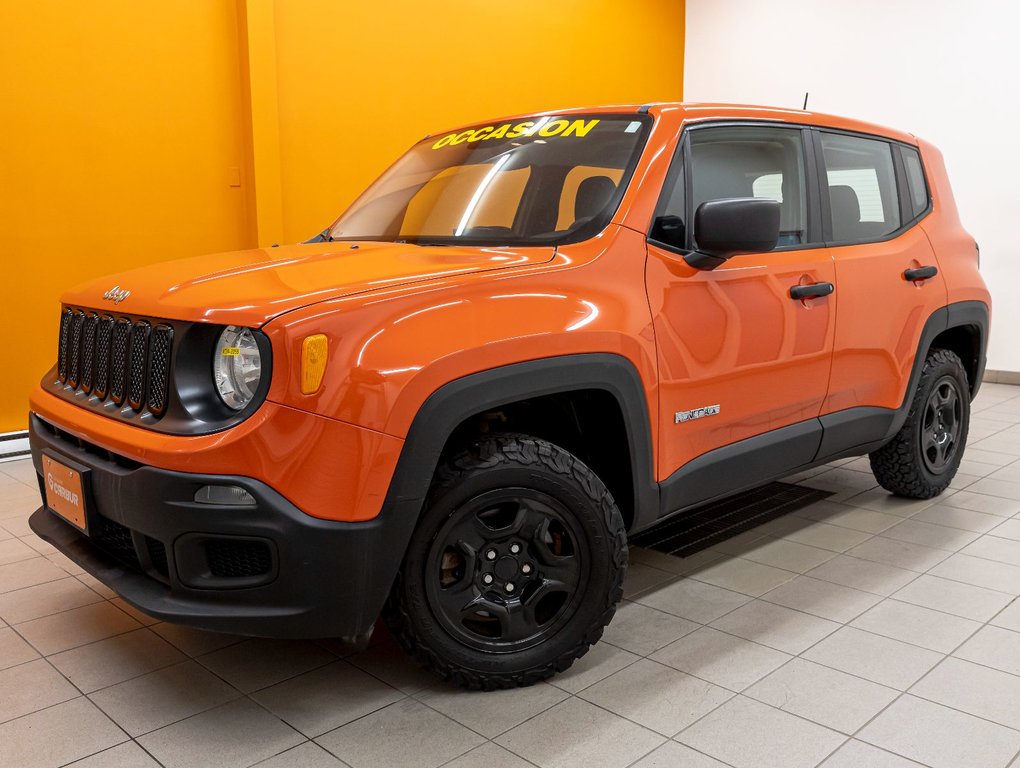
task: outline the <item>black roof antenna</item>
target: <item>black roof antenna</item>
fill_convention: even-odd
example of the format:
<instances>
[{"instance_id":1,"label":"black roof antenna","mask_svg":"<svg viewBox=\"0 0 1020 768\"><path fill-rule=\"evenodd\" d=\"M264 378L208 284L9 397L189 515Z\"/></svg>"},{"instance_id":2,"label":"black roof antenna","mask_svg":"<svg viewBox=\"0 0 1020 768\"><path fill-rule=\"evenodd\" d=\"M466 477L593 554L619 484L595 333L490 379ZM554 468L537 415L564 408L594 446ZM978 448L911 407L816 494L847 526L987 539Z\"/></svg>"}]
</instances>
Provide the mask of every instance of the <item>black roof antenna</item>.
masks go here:
<instances>
[{"instance_id":1,"label":"black roof antenna","mask_svg":"<svg viewBox=\"0 0 1020 768\"><path fill-rule=\"evenodd\" d=\"M805 91L805 95L802 110L806 111L807 107L809 93Z\"/></svg>"}]
</instances>

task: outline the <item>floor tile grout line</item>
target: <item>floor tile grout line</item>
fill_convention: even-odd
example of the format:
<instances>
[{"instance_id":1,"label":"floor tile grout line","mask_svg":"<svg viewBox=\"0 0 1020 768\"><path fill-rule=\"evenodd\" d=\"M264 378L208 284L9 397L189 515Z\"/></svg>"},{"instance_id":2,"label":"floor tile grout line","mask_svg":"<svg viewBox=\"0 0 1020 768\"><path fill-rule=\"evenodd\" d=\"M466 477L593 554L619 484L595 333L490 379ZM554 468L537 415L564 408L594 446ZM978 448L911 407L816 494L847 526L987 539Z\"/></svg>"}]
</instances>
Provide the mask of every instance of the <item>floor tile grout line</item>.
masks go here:
<instances>
[{"instance_id":1,"label":"floor tile grout line","mask_svg":"<svg viewBox=\"0 0 1020 768\"><path fill-rule=\"evenodd\" d=\"M672 739L670 736L665 736L659 732L630 718L613 711L599 704L580 697L578 694L602 681L602 679L576 692L568 692L568 697L552 706L558 706L572 698L596 708L614 717L619 718L648 732L663 740L651 749L639 756L638 760L642 759ZM515 728L522 726L540 716L554 707L550 707L542 713L536 713L512 728L500 734L493 739L499 738ZM614 671L611 675L607 675L603 681L638 662L635 660L619 670ZM502 747L518 756L523 757L508 747ZM711 710L713 711L726 702L723 702Z\"/></svg>"},{"instance_id":2,"label":"floor tile grout line","mask_svg":"<svg viewBox=\"0 0 1020 768\"><path fill-rule=\"evenodd\" d=\"M12 629L41 656L46 658L68 651L73 650L116 637L119 637L142 628L149 628L143 625L112 602L112 599L104 599L95 603L90 603L70 609L16 624L7 625ZM63 614L73 610L99 605L101 602L105 602L125 615L131 620L136 622L139 626L106 636L97 640L66 648L46 654L18 629L26 624L42 619Z\"/></svg>"},{"instance_id":3,"label":"floor tile grout line","mask_svg":"<svg viewBox=\"0 0 1020 768\"><path fill-rule=\"evenodd\" d=\"M332 728L314 737L307 737L312 741L342 762L347 765L343 758L323 744L319 743L318 739L325 737L329 734L351 725L407 700L412 700L459 726L482 738L483 742L453 757L449 762L458 759L469 752L492 740L452 717L431 707L424 702L417 699L415 695L403 693L397 689L393 689L401 694L401 698L359 716L347 722Z\"/></svg>"},{"instance_id":4,"label":"floor tile grout line","mask_svg":"<svg viewBox=\"0 0 1020 768\"><path fill-rule=\"evenodd\" d=\"M886 563L882 563L877 561L871 561L849 555L844 556L866 563L875 563L889 567L896 568L903 571L914 574L918 576L923 575L931 575L951 581L955 581L955 582L985 589L992 589L987 587L981 587L981 585L972 584L968 582L966 582L946 576L938 574L930 574L931 569L923 572L913 571L908 569L904 569L897 566L893 566ZM810 572L803 574L798 574L801 575L808 576L817 580L823 581L841 586L849 586L822 577L818 575L811 576ZM880 593L874 592L856 587L849 587L849 588L886 598L893 596L891 595L883 595ZM917 579L915 578L905 584L899 588L900 590ZM945 561L943 560L931 567L936 567ZM1011 593L1002 592L1002 594L1010 595ZM747 596L746 593L738 593ZM997 561L987 561L990 562L999 562ZM1000 591L998 590L990 590L993 591ZM708 583L707 581L702 583ZM735 591L734 589L729 591ZM969 555L967 556L974 557Z\"/></svg>"},{"instance_id":5,"label":"floor tile grout line","mask_svg":"<svg viewBox=\"0 0 1020 768\"><path fill-rule=\"evenodd\" d=\"M638 660L594 683L572 694L573 697L597 707L611 714L624 719L644 729L663 737L668 741L673 740L689 726L684 726L671 735L665 735L658 731L633 719L612 710L594 701L582 697L581 694L630 667L642 660L670 669L683 675L723 690L730 694L727 698L704 713L699 719L712 713L740 694L717 683L713 683L683 670L676 669L662 662L646 657Z\"/></svg>"},{"instance_id":6,"label":"floor tile grout line","mask_svg":"<svg viewBox=\"0 0 1020 768\"><path fill-rule=\"evenodd\" d=\"M993 535L994 528L988 531L980 533L969 531L965 531L968 533L976 533L975 538L969 542L956 549L949 549L942 547L935 547L904 539L899 539L885 535L889 531L895 528L903 522L912 521L914 518L904 518L901 522L893 525L879 533L873 534L867 539L851 546L844 550L839 551L813 545L809 545L799 542L793 541L784 537L773 537L767 534L749 544L757 543L763 539L786 541L826 552L834 552L836 556L841 555L879 563L885 565L893 565L882 560L869 560L858 555L849 554L852 550L863 546L877 538L932 550L936 552L946 552L948 556L942 559L944 560L953 554L963 553L962 550L972 545L985 536L989 536L1006 541L1012 541L1016 542L1017 540ZM754 547L752 547L740 553L723 553L726 557L746 559L761 564L779 568L770 563L766 563L746 557L746 554L754 551ZM914 521L923 525L944 528L949 531L962 530L923 521ZM989 558L985 558L979 555L968 555L975 557L982 557L982 559L988 559L994 562L1005 562ZM831 557L811 569L819 567L835 558ZM1014 518L1005 518L995 527L997 528L1001 525ZM913 570L894 565L893 566L906 570ZM800 575L806 575L806 571ZM1014 564L1006 562L1006 564Z\"/></svg>"},{"instance_id":7,"label":"floor tile grout line","mask_svg":"<svg viewBox=\"0 0 1020 768\"><path fill-rule=\"evenodd\" d=\"M128 743L133 743L147 755L160 768L166 768L165 764L156 759L155 757L132 737L124 732L128 736L127 740L118 743L89 754L76 757L68 762L60 764L60 768L66 768L80 761L91 758L117 748ZM121 727L107 715L103 711L104 716L108 717L116 726Z\"/></svg>"},{"instance_id":8,"label":"floor tile grout line","mask_svg":"<svg viewBox=\"0 0 1020 768\"><path fill-rule=\"evenodd\" d=\"M435 768L444 768L448 766L474 751L481 748L487 744L492 744L497 748L502 749L518 758L530 766L537 768L543 768L542 766L498 744L492 739L488 739L486 742L470 749L466 752L454 757ZM643 757L638 759L643 759Z\"/></svg>"},{"instance_id":9,"label":"floor tile grout line","mask_svg":"<svg viewBox=\"0 0 1020 768\"><path fill-rule=\"evenodd\" d=\"M108 603L127 615L134 620L139 621L135 617L123 610L120 606L113 602L114 598L107 598L95 593L98 599L92 602L86 603L69 608L63 609L14 623L8 621L8 626L12 627L19 626L35 621L65 614L75 610L92 606L102 603ZM66 650L71 650L74 648L84 647L109 638L100 638L100 639L87 642L79 646L75 646ZM147 628L154 625L145 625L140 622L141 626ZM74 579L73 576L68 578ZM45 582L48 583L56 583L54 582ZM26 588L30 589L31 587ZM42 585L34 585L38 586ZM5 593L9 594L13 593Z\"/></svg>"},{"instance_id":10,"label":"floor tile grout line","mask_svg":"<svg viewBox=\"0 0 1020 768\"><path fill-rule=\"evenodd\" d=\"M565 691L560 690L568 696L552 704L540 711L528 717L526 720L509 727L493 736L488 736L466 724L461 722L450 715L441 711L427 702L419 698L419 694L432 690L427 688L408 696L418 703L436 713L454 722L475 734L488 741L492 741L507 733L525 722L537 717L563 702L572 695ZM453 685L451 682L446 685Z\"/></svg>"},{"instance_id":11,"label":"floor tile grout line","mask_svg":"<svg viewBox=\"0 0 1020 768\"><path fill-rule=\"evenodd\" d=\"M990 718L967 711L941 701L916 693L909 691L904 691L901 695L908 695L921 700L962 714L1011 731L1020 735L1020 727L1012 726L1007 724L992 720ZM925 675L925 677L936 669L943 662L940 662Z\"/></svg>"},{"instance_id":12,"label":"floor tile grout line","mask_svg":"<svg viewBox=\"0 0 1020 768\"><path fill-rule=\"evenodd\" d=\"M145 676L194 660L181 650L167 641L152 630L150 626L144 626L124 633L114 635L86 644L45 656L48 660L53 656L80 649L125 636L139 631L146 630L159 639L166 643L177 652L181 653L184 658L146 671L87 692L83 691L83 695L90 696L121 684L133 681Z\"/></svg>"},{"instance_id":13,"label":"floor tile grout line","mask_svg":"<svg viewBox=\"0 0 1020 768\"><path fill-rule=\"evenodd\" d=\"M56 674L67 682L77 692L77 696L26 712L15 717L0 721L0 726L20 719L61 705L79 698L86 697L83 691L50 662L48 658L41 656L38 658L26 663L32 663L41 661L46 663ZM110 718L112 722L117 722ZM122 729L118 723L118 728Z\"/></svg>"},{"instance_id":14,"label":"floor tile grout line","mask_svg":"<svg viewBox=\"0 0 1020 768\"><path fill-rule=\"evenodd\" d=\"M85 693L83 689L54 664L50 659L50 657L64 652L62 650L48 655L44 654L38 647L34 645L30 639L22 634L12 625L10 627L18 637L34 651L39 655L39 659L30 659L29 661L7 667L7 669L11 669L31 663L35 661L45 660L49 667L64 679L78 691L80 695L88 699L89 695ZM131 629L124 632L115 633L101 639L109 639L112 637L118 637L133 631L137 631L137 629ZM82 646L76 646L73 648L83 648L87 645L93 645L91 644L86 644ZM94 706L98 706L90 698L89 700ZM116 721L110 716L110 720L115 723ZM71 651L75 649L66 649L64 650ZM96 605L95 603L91 603L88 605ZM119 610L118 606L112 606ZM149 628L147 627L141 626L140 628ZM11 722L10 719L4 722ZM120 727L118 722L116 727ZM95 641L98 643L103 641ZM35 710L39 712L43 710ZM106 714L104 710L103 714Z\"/></svg>"},{"instance_id":15,"label":"floor tile grout line","mask_svg":"<svg viewBox=\"0 0 1020 768\"><path fill-rule=\"evenodd\" d=\"M61 763L59 764L59 768L65 768L72 765L77 762L91 758L104 753L105 752L116 748L133 741L128 735L126 740L84 755L78 756L67 762ZM162 764L157 762L162 768Z\"/></svg>"},{"instance_id":16,"label":"floor tile grout line","mask_svg":"<svg viewBox=\"0 0 1020 768\"><path fill-rule=\"evenodd\" d=\"M265 707L250 698L249 694L247 694L228 681L221 677L212 670L199 663L200 667L218 679L234 691L239 694L239 696L193 713L145 732L134 735L128 734L129 738L134 741L141 737L175 724L200 714L203 714L224 705L238 701L242 698L247 698L254 704L260 708L265 710ZM87 699L122 730L124 729L114 718L114 716L106 711L100 704L92 700L91 696L97 693L127 682L138 679L147 675L167 669L177 665L192 662L198 663L197 661L198 657L194 657L188 654L184 650L173 646L186 657L184 660L155 669L127 679L95 690L88 693L82 692L82 695ZM303 736L306 736L274 713L270 712L268 713L273 717L299 733ZM251 692L255 693L266 688L271 687L277 683L269 685ZM128 633L121 633L103 639L110 639L113 637L118 637ZM158 637L171 645L174 645L160 636L157 633L153 632ZM283 682L305 673L298 673L299 674L278 682ZM208 655L222 649L216 649L202 655ZM326 665L322 665L319 667L315 667L308 671L312 671ZM151 627L143 626L142 628L151 630ZM71 684L75 685L69 678L68 680ZM63 675L58 668L57 672ZM230 647L232 646L224 646L223 648ZM85 646L76 646L80 648ZM328 664L334 662L326 662ZM42 657L48 659L48 657ZM130 630L134 631L138 630Z\"/></svg>"},{"instance_id":17,"label":"floor tile grout line","mask_svg":"<svg viewBox=\"0 0 1020 768\"><path fill-rule=\"evenodd\" d=\"M634 603L638 603L646 608L650 608L673 617L683 619L687 621L695 621L692 618L660 609L639 602L639 598L645 597L654 591L665 586L677 583L683 579L690 577L699 582L725 590L750 599L747 603L740 605L713 619L707 624L703 626L709 626L714 622L728 615L734 611L756 600L760 600L773 605L810 616L827 621L833 621L838 624L840 623L849 626L851 622L856 620L879 604L887 600L894 600L899 603L905 603L912 606L948 616L951 616L955 618L964 619L981 623L980 619L973 619L967 616L963 616L936 608L932 608L907 601L895 596L923 576L929 575L935 578L940 578L969 586L973 586L991 592L995 592L1006 597L1012 597L1011 603L1016 600L1018 596L1014 596L1010 593L1001 593L997 590L992 590L988 587L985 587L951 578L930 573L927 571L909 571L903 567L899 569L913 574L914 578L907 582L902 586L898 588L897 592L886 595L882 595L879 593L870 592L859 587L841 583L817 576L813 576L808 573L799 573L794 576L802 576L838 586L842 586L846 588L875 597L880 599L878 603L866 609L849 621L845 622L841 622L800 609L773 602L765 599L768 595L791 581L796 579L789 579L775 586L770 590L758 596L751 595L733 590L723 586L719 586L708 581L700 581L697 577L691 576L679 576L675 579L671 580L668 584L664 582L654 585L645 590L625 599L629 602ZM925 648L922 646L918 646L912 643L907 643L918 648ZM1008 605L995 614L997 615L1008 607ZM862 562L875 562L868 560L862 560ZM888 565L885 563L879 563L879 565ZM896 636L889 639L899 639ZM873 634L878 634L878 632L870 632ZM861 558L853 558L857 560L861 560ZM900 641L904 644L908 641ZM934 649L924 649L930 651ZM889 566L896 568L897 566Z\"/></svg>"},{"instance_id":18,"label":"floor tile grout line","mask_svg":"<svg viewBox=\"0 0 1020 768\"><path fill-rule=\"evenodd\" d=\"M843 741L839 744L833 752L828 753L817 765L826 760L836 751L844 745L853 736L849 736L845 733L819 723L797 713L779 708L745 695L744 691L740 691L728 699L717 707L694 720L671 738L686 746L686 742L683 742L680 738L681 735L689 730L723 706L738 698L744 698L754 703L768 708L810 724L816 727L822 728L839 736L843 737ZM774 671L778 671L793 659L786 662ZM746 690L752 686L747 686Z\"/></svg>"},{"instance_id":19,"label":"floor tile grout line","mask_svg":"<svg viewBox=\"0 0 1020 768\"><path fill-rule=\"evenodd\" d=\"M953 650L946 654L906 689L899 693L897 697L854 733L853 738L857 737L868 725L905 696L909 695L961 713L1012 730L1018 730L1001 724L947 705L940 702L933 702L910 692L916 685L926 678L972 638L985 624L972 632L958 644Z\"/></svg>"},{"instance_id":20,"label":"floor tile grout line","mask_svg":"<svg viewBox=\"0 0 1020 768\"><path fill-rule=\"evenodd\" d=\"M279 757L289 751L305 745L309 743L315 743L306 736L304 741L296 745L289 746L267 757L261 757L252 762L239 767L240 768L255 768L264 763ZM347 765L345 762L343 765Z\"/></svg>"},{"instance_id":21,"label":"floor tile grout line","mask_svg":"<svg viewBox=\"0 0 1020 768\"><path fill-rule=\"evenodd\" d=\"M248 693L245 692L212 670L198 662L198 657L190 657L176 664L184 664L191 662L198 663L200 667L223 683L239 695L230 699L205 708L136 735L129 735L135 740L197 716L204 714L224 706L235 703L243 699L248 701L308 740L307 736L281 717L270 711L258 702L251 698L251 693L256 693L278 683L272 684ZM148 672L130 679L135 680L148 674L170 668L177 665L172 664L165 667ZM112 720L114 716L106 712L99 703L92 702ZM118 683L93 692L93 695L101 690L106 690L121 683ZM284 682L305 673L303 672L280 681ZM320 668L326 664L305 671L308 672ZM222 649L217 649L203 655L208 655ZM325 662L329 664L334 662Z\"/></svg>"}]
</instances>

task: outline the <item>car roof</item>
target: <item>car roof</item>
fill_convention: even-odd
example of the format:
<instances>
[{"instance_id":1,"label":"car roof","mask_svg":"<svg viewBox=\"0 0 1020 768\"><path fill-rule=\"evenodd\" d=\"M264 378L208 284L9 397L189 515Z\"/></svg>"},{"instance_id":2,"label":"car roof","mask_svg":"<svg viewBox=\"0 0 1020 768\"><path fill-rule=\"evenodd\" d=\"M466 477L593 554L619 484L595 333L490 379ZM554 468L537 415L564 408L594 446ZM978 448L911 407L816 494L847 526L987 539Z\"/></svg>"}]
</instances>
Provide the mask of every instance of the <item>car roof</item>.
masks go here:
<instances>
[{"instance_id":1,"label":"car roof","mask_svg":"<svg viewBox=\"0 0 1020 768\"><path fill-rule=\"evenodd\" d=\"M786 122L876 135L910 144L917 145L917 138L910 133L864 121L820 112L771 106L724 103L675 102L655 102L648 104L632 104L579 107L505 116L486 121L490 123L513 122L535 117L598 113L605 114L622 114L645 113L655 116L677 113L680 122L697 122L713 120L760 120ZM475 122L460 127L465 128L486 124L482 122ZM450 132L449 129L431 135Z\"/></svg>"},{"instance_id":2,"label":"car roof","mask_svg":"<svg viewBox=\"0 0 1020 768\"><path fill-rule=\"evenodd\" d=\"M746 120L750 119L775 120L877 135L903 142L913 144L917 143L916 137L907 132L865 121L826 113L792 108L753 105L718 103L663 103L640 108L654 114L674 109L682 111L684 121L731 119Z\"/></svg>"}]
</instances>

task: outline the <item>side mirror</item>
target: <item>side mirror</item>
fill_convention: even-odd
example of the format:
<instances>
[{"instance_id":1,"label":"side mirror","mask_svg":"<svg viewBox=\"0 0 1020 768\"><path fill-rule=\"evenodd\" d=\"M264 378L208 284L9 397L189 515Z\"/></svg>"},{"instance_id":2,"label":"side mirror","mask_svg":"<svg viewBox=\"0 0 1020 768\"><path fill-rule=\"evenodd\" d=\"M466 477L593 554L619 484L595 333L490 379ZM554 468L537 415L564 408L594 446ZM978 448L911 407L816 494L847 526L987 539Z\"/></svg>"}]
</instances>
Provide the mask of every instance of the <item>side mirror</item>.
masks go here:
<instances>
[{"instance_id":1,"label":"side mirror","mask_svg":"<svg viewBox=\"0 0 1020 768\"><path fill-rule=\"evenodd\" d=\"M780 202L763 198L728 198L707 201L698 206L695 216L694 234L698 249L683 257L690 266L704 270L713 270L737 253L764 252L772 250L777 244L780 232Z\"/></svg>"}]
</instances>

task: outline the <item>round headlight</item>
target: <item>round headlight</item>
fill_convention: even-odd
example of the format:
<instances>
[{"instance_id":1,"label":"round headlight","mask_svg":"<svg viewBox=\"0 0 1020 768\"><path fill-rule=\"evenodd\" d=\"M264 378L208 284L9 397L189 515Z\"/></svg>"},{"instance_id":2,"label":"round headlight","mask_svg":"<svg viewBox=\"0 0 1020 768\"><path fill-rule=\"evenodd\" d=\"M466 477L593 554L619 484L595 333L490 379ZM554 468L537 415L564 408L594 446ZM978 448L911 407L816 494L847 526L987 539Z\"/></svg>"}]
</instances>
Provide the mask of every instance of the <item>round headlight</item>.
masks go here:
<instances>
[{"instance_id":1,"label":"round headlight","mask_svg":"<svg viewBox=\"0 0 1020 768\"><path fill-rule=\"evenodd\" d=\"M261 357L255 337L249 329L236 326L227 326L218 338L213 363L213 373L217 390L224 403L233 410L241 410L251 402L258 388L261 377Z\"/></svg>"}]
</instances>

